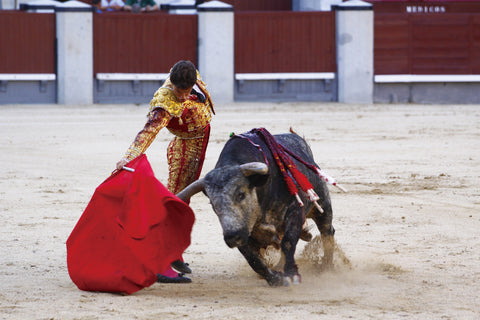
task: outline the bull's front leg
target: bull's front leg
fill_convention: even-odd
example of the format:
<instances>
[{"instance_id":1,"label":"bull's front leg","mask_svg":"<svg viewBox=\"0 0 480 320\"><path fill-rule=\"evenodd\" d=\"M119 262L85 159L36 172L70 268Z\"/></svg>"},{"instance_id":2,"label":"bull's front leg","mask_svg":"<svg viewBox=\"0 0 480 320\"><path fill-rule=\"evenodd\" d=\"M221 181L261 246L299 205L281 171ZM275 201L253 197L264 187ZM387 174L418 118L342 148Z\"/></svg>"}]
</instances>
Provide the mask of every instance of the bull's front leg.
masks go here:
<instances>
[{"instance_id":1,"label":"bull's front leg","mask_svg":"<svg viewBox=\"0 0 480 320\"><path fill-rule=\"evenodd\" d=\"M266 264L258 249L250 245L245 245L238 248L239 250L245 258L253 270L265 279L270 286L283 286L289 284L285 280L283 273L270 269Z\"/></svg>"},{"instance_id":2,"label":"bull's front leg","mask_svg":"<svg viewBox=\"0 0 480 320\"><path fill-rule=\"evenodd\" d=\"M295 254L297 244L301 234L303 224L305 219L304 214L303 208L299 208L296 203L293 207L288 210L285 219L285 233L281 243L281 249L284 255L285 259L284 273L286 278L294 284L299 284L301 281L301 277L298 271L298 267L296 264L294 256Z\"/></svg>"}]
</instances>

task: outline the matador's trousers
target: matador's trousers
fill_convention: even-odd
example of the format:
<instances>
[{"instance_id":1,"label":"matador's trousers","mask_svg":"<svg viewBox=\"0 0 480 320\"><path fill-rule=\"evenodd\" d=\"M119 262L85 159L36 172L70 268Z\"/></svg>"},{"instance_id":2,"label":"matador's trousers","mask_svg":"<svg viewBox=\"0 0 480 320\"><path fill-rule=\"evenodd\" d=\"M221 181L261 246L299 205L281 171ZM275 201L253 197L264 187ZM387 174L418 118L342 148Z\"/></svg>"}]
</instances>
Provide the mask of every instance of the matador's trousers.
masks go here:
<instances>
[{"instance_id":1,"label":"matador's trousers","mask_svg":"<svg viewBox=\"0 0 480 320\"><path fill-rule=\"evenodd\" d=\"M168 147L167 154L169 169L168 188L174 195L199 178L202 169L210 133L210 124L205 128L203 136L199 136L190 138L175 137L170 143Z\"/></svg>"}]
</instances>

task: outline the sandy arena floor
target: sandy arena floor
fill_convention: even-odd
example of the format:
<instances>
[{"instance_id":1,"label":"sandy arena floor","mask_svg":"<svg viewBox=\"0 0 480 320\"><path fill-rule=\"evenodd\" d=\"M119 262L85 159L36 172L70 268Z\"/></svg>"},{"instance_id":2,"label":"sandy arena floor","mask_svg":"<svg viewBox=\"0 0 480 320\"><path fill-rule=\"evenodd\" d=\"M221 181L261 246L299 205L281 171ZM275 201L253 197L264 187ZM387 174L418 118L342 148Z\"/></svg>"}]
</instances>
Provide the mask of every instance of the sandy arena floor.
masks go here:
<instances>
[{"instance_id":1,"label":"sandy arena floor","mask_svg":"<svg viewBox=\"0 0 480 320\"><path fill-rule=\"evenodd\" d=\"M320 272L315 263L321 253L316 242L306 247L302 241L297 248L297 258L303 282L299 286L271 288L252 271L238 251L228 248L223 241L219 223L204 195L195 195L191 204L196 216L191 245L184 256L193 269L193 284L181 285L155 284L130 296L80 291L71 281L67 271L65 242L96 188L109 174L145 121L147 105L94 105L90 106L24 105L0 106L0 211L3 224L0 233L0 319L349 319L480 319L480 105L350 105L322 103L238 103L229 105L217 104L211 139L203 174L212 169L223 145L231 132L241 133L255 127L265 127L273 133L287 132L290 126L307 138L322 169L339 180L350 192L343 193L331 187L337 245L335 267L332 272ZM146 153L159 180L166 183L166 147L171 136L165 129Z\"/></svg>"}]
</instances>

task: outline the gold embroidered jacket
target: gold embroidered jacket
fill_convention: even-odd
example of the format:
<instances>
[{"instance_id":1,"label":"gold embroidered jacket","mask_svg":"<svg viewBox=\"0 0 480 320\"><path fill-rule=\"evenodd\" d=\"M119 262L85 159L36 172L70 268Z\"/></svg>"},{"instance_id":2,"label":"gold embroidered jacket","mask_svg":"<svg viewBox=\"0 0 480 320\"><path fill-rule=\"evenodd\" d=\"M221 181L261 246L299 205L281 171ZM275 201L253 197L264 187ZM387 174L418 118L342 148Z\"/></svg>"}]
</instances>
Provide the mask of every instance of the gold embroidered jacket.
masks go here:
<instances>
[{"instance_id":1,"label":"gold embroidered jacket","mask_svg":"<svg viewBox=\"0 0 480 320\"><path fill-rule=\"evenodd\" d=\"M205 85L197 70L197 79L196 84L199 88L206 99L204 103L196 100L192 97L184 102L179 102L174 94L172 84L169 77L165 82L156 92L150 103L150 110L147 117L148 119L144 127L137 135L135 139L125 154L124 158L130 161L146 151L153 141L160 130L165 127L176 136L182 138L191 138L202 137L206 126L210 123L214 110L210 95L207 90Z\"/></svg>"}]
</instances>

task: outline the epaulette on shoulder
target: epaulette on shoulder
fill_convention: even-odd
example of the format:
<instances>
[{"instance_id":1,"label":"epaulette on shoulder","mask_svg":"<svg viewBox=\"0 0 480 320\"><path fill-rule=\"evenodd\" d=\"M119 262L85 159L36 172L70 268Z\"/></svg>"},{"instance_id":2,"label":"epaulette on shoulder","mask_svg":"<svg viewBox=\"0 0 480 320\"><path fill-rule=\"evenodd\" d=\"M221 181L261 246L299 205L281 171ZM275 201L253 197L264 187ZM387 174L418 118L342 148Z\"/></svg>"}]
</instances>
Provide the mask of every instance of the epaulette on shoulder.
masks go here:
<instances>
[{"instance_id":1,"label":"epaulette on shoulder","mask_svg":"<svg viewBox=\"0 0 480 320\"><path fill-rule=\"evenodd\" d=\"M181 116L183 109L183 104L177 101L174 94L172 90L166 87L160 87L156 92L150 103L150 111L155 110L153 109L161 108L167 111L171 115L175 117Z\"/></svg>"}]
</instances>

